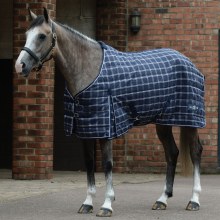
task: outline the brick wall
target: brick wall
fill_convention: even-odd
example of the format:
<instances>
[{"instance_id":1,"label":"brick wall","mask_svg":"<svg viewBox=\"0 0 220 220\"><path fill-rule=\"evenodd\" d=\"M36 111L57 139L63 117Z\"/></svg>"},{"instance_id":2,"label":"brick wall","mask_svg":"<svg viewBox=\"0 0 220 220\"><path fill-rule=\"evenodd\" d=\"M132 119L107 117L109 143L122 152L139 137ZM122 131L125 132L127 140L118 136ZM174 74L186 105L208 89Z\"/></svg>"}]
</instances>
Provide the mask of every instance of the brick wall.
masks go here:
<instances>
[{"instance_id":1,"label":"brick wall","mask_svg":"<svg viewBox=\"0 0 220 220\"><path fill-rule=\"evenodd\" d=\"M44 66L39 75L31 73L28 79L26 79L14 73L13 85L14 89L13 114L13 178L18 179L38 179L51 178L52 176L51 172L53 167L52 161L53 159L53 101L54 79L54 67L53 62L47 62ZM56 0L35 1L39 3L31 3L27 0L14 0L14 26L13 24L14 37L13 41L14 47L13 55L15 61L19 53L25 42L25 32L29 25L29 18L27 8L29 7L36 13L42 14L42 7L46 7L48 9L51 16L55 17L55 8Z\"/></svg>"},{"instance_id":2,"label":"brick wall","mask_svg":"<svg viewBox=\"0 0 220 220\"><path fill-rule=\"evenodd\" d=\"M112 1L104 0L97 0L97 34L96 32L97 37L96 38L105 42L108 42L108 44L112 45L116 48L125 52L127 43L126 42L127 28L126 17L127 11L126 4L126 0L110 0Z\"/></svg>"},{"instance_id":3,"label":"brick wall","mask_svg":"<svg viewBox=\"0 0 220 220\"><path fill-rule=\"evenodd\" d=\"M206 77L206 91L205 95L207 124L206 128L199 130L201 141L204 147L202 162L202 170L205 172L215 172L218 165L217 153L218 117L218 30L220 27L220 1L188 0L167 0L163 1L157 0L127 0L129 1L119 0L109 1L98 0L98 16L97 23L98 31L97 38L102 40L119 49L131 51L137 51L149 49L166 47L173 48L183 53L191 59ZM154 125L149 125L142 127L137 127L131 130L118 140L114 140L114 149L115 171L138 172L163 172L165 169L165 162L163 150L156 136ZM126 30L127 14L134 8L138 8L141 13L141 29L139 33L135 35ZM119 24L123 24L122 29L124 34L119 35ZM174 132L178 144L178 129L174 128ZM123 47L119 47L119 42L123 42ZM121 10L116 10L117 6Z\"/></svg>"}]
</instances>

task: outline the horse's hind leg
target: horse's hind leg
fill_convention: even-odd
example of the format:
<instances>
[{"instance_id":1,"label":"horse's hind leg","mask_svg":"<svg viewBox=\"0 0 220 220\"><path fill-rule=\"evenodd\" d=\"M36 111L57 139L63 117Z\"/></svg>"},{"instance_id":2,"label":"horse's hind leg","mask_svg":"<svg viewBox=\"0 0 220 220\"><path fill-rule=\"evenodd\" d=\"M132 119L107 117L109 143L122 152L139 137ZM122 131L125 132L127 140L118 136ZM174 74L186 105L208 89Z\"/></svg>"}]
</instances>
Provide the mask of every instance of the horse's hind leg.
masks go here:
<instances>
[{"instance_id":1,"label":"horse's hind leg","mask_svg":"<svg viewBox=\"0 0 220 220\"><path fill-rule=\"evenodd\" d=\"M80 208L78 212L78 213L82 214L86 214L94 212L93 211L93 197L94 197L96 193L95 180L94 172L95 166L94 154L95 144L95 140L91 139L89 141L89 139L87 140L83 140L84 153L85 163L87 171L87 195L86 199L83 204Z\"/></svg>"},{"instance_id":2,"label":"horse's hind leg","mask_svg":"<svg viewBox=\"0 0 220 220\"><path fill-rule=\"evenodd\" d=\"M152 209L155 210L165 210L167 206L167 201L169 197L172 197L173 193L173 186L177 161L179 151L176 145L172 132L172 126L156 125L156 128L157 134L164 148L167 165L166 179L166 183L162 194L153 206Z\"/></svg>"},{"instance_id":3,"label":"horse's hind leg","mask_svg":"<svg viewBox=\"0 0 220 220\"><path fill-rule=\"evenodd\" d=\"M186 208L186 210L192 211L196 211L199 210L200 204L199 200L199 196L201 192L200 173L200 167L202 150L203 150L202 146L199 140L198 132L196 128L184 127L180 129L182 130L181 131L182 141L185 142L185 146L190 148L190 154L193 165L194 173L194 184L192 192L192 196Z\"/></svg>"},{"instance_id":4,"label":"horse's hind leg","mask_svg":"<svg viewBox=\"0 0 220 220\"><path fill-rule=\"evenodd\" d=\"M112 175L113 160L112 153L112 141L108 140L104 140L102 139L101 138L100 143L102 154L102 159L103 167L105 175L106 183L106 191L104 204L102 206L100 210L97 214L98 217L109 217L111 216L113 211L112 206L112 201L116 200L115 199L115 196L113 188Z\"/></svg>"}]
</instances>

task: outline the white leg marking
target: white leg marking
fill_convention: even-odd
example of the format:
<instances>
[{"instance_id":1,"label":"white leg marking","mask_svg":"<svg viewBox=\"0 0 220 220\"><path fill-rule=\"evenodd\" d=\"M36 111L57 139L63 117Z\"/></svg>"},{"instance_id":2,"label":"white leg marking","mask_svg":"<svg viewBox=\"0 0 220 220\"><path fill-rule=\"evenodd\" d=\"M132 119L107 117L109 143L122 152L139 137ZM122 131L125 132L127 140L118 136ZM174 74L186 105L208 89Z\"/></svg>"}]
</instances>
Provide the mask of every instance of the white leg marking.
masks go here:
<instances>
[{"instance_id":1,"label":"white leg marking","mask_svg":"<svg viewBox=\"0 0 220 220\"><path fill-rule=\"evenodd\" d=\"M200 206L199 200L199 196L201 192L200 174L198 166L195 166L194 169L194 184L192 194L191 201L194 202L198 203Z\"/></svg>"},{"instance_id":2,"label":"white leg marking","mask_svg":"<svg viewBox=\"0 0 220 220\"><path fill-rule=\"evenodd\" d=\"M164 187L164 190L162 194L158 200L156 201L159 201L167 205L168 196L167 196L165 192L166 192L166 184Z\"/></svg>"},{"instance_id":3,"label":"white leg marking","mask_svg":"<svg viewBox=\"0 0 220 220\"><path fill-rule=\"evenodd\" d=\"M104 205L103 203L102 208L104 208L109 209L113 211L112 206L112 201L114 201L115 197L114 191L113 189L112 178L112 174L109 174L109 175L106 181L106 191Z\"/></svg>"},{"instance_id":4,"label":"white leg marking","mask_svg":"<svg viewBox=\"0 0 220 220\"><path fill-rule=\"evenodd\" d=\"M89 205L93 206L93 198L95 197L96 191L96 187L94 186L90 186L92 187L88 187L86 200L85 200L83 204L85 205Z\"/></svg>"}]
</instances>

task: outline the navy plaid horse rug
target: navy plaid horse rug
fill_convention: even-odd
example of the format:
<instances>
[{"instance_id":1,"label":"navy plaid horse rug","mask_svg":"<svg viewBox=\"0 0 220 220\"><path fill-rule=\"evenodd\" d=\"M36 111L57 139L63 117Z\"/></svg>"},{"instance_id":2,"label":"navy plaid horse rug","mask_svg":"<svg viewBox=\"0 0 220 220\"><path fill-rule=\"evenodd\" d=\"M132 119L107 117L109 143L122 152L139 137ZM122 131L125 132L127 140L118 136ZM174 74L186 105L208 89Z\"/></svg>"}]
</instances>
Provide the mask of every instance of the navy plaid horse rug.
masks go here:
<instances>
[{"instance_id":1,"label":"navy plaid horse rug","mask_svg":"<svg viewBox=\"0 0 220 220\"><path fill-rule=\"evenodd\" d=\"M121 52L107 45L101 43L104 52L103 61L98 77L85 89L73 97L66 88L64 95L65 112L64 117L64 128L67 135L74 133L81 138L104 138L111 139L120 136L134 126L152 123L165 125L182 126L187 126L201 128L205 126L204 93L204 77L187 57L176 51L171 49L159 49L135 53L127 53Z\"/></svg>"}]
</instances>

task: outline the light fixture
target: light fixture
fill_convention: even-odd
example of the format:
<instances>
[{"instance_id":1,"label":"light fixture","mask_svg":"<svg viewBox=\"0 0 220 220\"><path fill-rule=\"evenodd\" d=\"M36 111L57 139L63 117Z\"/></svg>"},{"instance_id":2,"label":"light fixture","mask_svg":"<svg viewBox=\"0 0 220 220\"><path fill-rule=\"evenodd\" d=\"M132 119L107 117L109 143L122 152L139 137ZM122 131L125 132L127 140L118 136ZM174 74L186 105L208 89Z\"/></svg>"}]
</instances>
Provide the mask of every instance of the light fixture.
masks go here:
<instances>
[{"instance_id":1,"label":"light fixture","mask_svg":"<svg viewBox=\"0 0 220 220\"><path fill-rule=\"evenodd\" d=\"M138 10L137 8L136 8L132 10L130 15L131 23L131 27L130 25L131 32L135 33L135 34L139 32L141 23L141 14Z\"/></svg>"}]
</instances>

